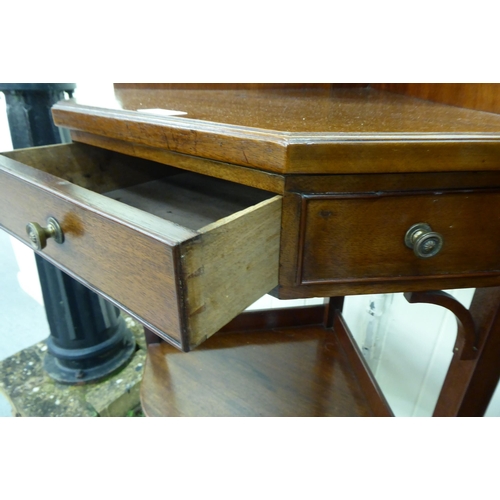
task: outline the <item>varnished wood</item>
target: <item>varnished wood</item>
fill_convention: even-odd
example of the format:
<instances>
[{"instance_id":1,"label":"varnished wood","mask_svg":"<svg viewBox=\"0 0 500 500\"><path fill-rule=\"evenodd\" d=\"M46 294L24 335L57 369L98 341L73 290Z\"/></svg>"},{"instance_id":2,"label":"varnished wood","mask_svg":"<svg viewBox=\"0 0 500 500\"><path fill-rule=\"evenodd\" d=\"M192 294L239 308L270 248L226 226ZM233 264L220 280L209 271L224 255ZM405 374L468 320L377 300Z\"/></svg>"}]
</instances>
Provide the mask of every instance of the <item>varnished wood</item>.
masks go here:
<instances>
[{"instance_id":1,"label":"varnished wood","mask_svg":"<svg viewBox=\"0 0 500 500\"><path fill-rule=\"evenodd\" d=\"M163 339L147 327L144 327L144 331L145 341L147 345L152 344L157 344L163 341Z\"/></svg>"},{"instance_id":2,"label":"varnished wood","mask_svg":"<svg viewBox=\"0 0 500 500\"><path fill-rule=\"evenodd\" d=\"M497 170L500 142L500 117L492 114L458 108L378 90L362 88L358 89L228 90L136 90L126 89L117 91L117 100L104 107L90 106L83 102L65 101L55 106L53 113L56 124L75 130L143 145L277 173L368 173ZM187 112L184 116L160 116L143 113L140 109L160 108Z\"/></svg>"},{"instance_id":3,"label":"varnished wood","mask_svg":"<svg viewBox=\"0 0 500 500\"><path fill-rule=\"evenodd\" d=\"M152 89L175 90L243 90L314 89L357 88L370 87L374 89L398 93L436 102L472 109L496 113L500 113L500 84L496 83L374 83L370 84L356 83L347 84L333 83L205 83L114 83L114 89Z\"/></svg>"},{"instance_id":4,"label":"varnished wood","mask_svg":"<svg viewBox=\"0 0 500 500\"><path fill-rule=\"evenodd\" d=\"M379 416L394 416L393 412L361 352L344 319L340 310L336 309L333 313L333 328L353 368L357 375L358 380L375 414Z\"/></svg>"},{"instance_id":5,"label":"varnished wood","mask_svg":"<svg viewBox=\"0 0 500 500\"><path fill-rule=\"evenodd\" d=\"M283 205L279 288L274 291L284 298L339 294L424 290L428 288L454 288L466 286L488 286L499 284L496 233L498 199L491 189L499 186L498 163L499 117L460 109L370 89L342 90L311 89L243 91L240 87L233 92L170 90L156 93L124 90L118 93L123 122L127 122L127 139L139 147L161 149L236 165L286 175ZM412 261L400 246L391 251L391 227L407 222L400 219L411 216L421 218L446 219L445 241L455 244L445 249L447 257L427 262ZM94 110L74 128L120 141L122 132L109 114ZM315 198L320 213L336 212L351 201L356 204L356 209L338 218L330 231L311 216L307 202L313 194L347 194L344 199ZM188 112L187 118L149 119L126 112L143 107L165 107ZM55 111L71 128L72 116L85 109L69 107ZM371 233L374 226L388 229L379 239ZM379 210L369 201L382 200L390 205ZM332 265L332 257L338 258L339 252L347 258L339 265ZM438 210L420 200L429 200L446 208Z\"/></svg>"},{"instance_id":6,"label":"varnished wood","mask_svg":"<svg viewBox=\"0 0 500 500\"><path fill-rule=\"evenodd\" d=\"M132 304L149 329L186 351L198 345L271 287L280 298L293 298L500 285L500 215L500 116L455 106L481 107L480 99L454 99L453 106L372 88L335 88L329 84L298 84L293 88L263 84L220 88L174 85L161 88L118 88L115 101L105 105L71 100L54 107L56 124L70 128L74 140L83 144L36 152L28 151L0 160L0 223L23 241L26 219L43 219L61 212L68 243L63 249L51 243L42 255L122 307ZM203 368L207 358L222 367L223 376L211 365L207 372L221 390L234 373L235 395L246 399L235 406L231 390L209 403L211 411L247 414L257 410L290 414L289 400L269 407L271 384L292 385L294 390L285 399L299 398L309 414L345 413L373 414L373 397L381 403L377 389L359 399L359 390L375 387L340 317L340 299L326 311L326 326L335 325L340 336L329 353L331 331L320 326L292 329L282 315L274 315L287 328L240 333L227 331L203 343L192 358L183 359L164 343L150 347L158 373L152 377L153 406L162 404L161 397L168 398L175 413L180 411L171 397L179 395L188 414L197 402L187 402L189 390L200 396L199 374L188 367ZM479 293L471 313L479 323L480 353L477 360L465 359L461 339L436 409L437 414L481 414L499 376L495 362L500 348L497 310L500 297ZM161 177L179 175L171 166L271 192L233 214L212 215L223 206L216 200L203 215L213 219L198 224L185 212L187 219L164 220ZM420 262L404 244L404 232L415 222L427 222L446 239L441 255ZM267 359L273 361L271 383L264 377L247 387L248 366L269 367ZM187 112L182 116L161 116L142 111L153 107ZM153 182L138 189L147 195L136 205L136 184ZM428 97L448 103L440 93L427 87ZM349 403L343 409L330 399L332 393ZM295 367L307 374L303 381L296 379ZM260 353L259 341L264 343L267 357ZM252 386L260 394L252 404ZM162 376L171 390L160 388ZM108 197L127 199L130 206ZM496 96L487 109L494 112ZM481 299L487 304L479 313ZM30 165L46 170L36 172Z\"/></svg>"},{"instance_id":7,"label":"varnished wood","mask_svg":"<svg viewBox=\"0 0 500 500\"><path fill-rule=\"evenodd\" d=\"M182 275L185 291L185 314L190 348L195 347L223 326L230 320L278 284L280 217L281 219L281 197L276 196L202 229L199 236L188 241L182 248Z\"/></svg>"},{"instance_id":8,"label":"varnished wood","mask_svg":"<svg viewBox=\"0 0 500 500\"><path fill-rule=\"evenodd\" d=\"M77 131L71 131L71 137L75 141L126 154L132 157L142 158L167 165L209 176L273 192L279 194L283 194L285 181L284 176L246 167L173 152L164 149L145 146L128 142L124 140L118 140Z\"/></svg>"},{"instance_id":9,"label":"varnished wood","mask_svg":"<svg viewBox=\"0 0 500 500\"><path fill-rule=\"evenodd\" d=\"M199 231L220 219L224 219L270 198L270 194L264 191L250 190L244 186L218 180L183 171L179 171L174 175L102 193L107 197L114 199L128 206L134 207L146 213L151 214L170 221L179 226L195 231Z\"/></svg>"},{"instance_id":10,"label":"varnished wood","mask_svg":"<svg viewBox=\"0 0 500 500\"><path fill-rule=\"evenodd\" d=\"M117 93L123 120L136 120L141 132L150 131L145 141L157 141L157 148L130 143L129 152L141 148L158 153L163 147L170 154L187 144L188 148L208 147L208 135L226 137L219 144L229 156L232 150L225 142L231 135L246 154L246 144L267 146L264 156L268 165L261 167L273 171L273 152L285 147L287 166L295 157L295 147L307 147L307 160L313 167L305 172L329 172L337 175L295 175L275 176L286 183L281 242L279 297L285 298L385 291L421 290L435 288L500 284L497 261L483 262L484 255L473 252L462 264L451 258L447 269L431 269L434 261L423 263L405 262L406 270L385 268L385 274L367 272L361 267L356 274L350 266L340 266L344 276L338 275L332 265L328 231L317 238L309 234L313 229L289 192L345 193L365 198L393 191L408 192L410 197L402 197L390 211L399 214L407 211L404 202L418 206L412 192L419 189L448 192L452 189L490 188L500 184L497 161L488 164L481 143L489 129L488 144L494 148L494 124L497 117L435 104L368 89L329 90L313 89L281 89L225 91L204 90L124 90ZM369 256L376 265L388 255L395 255L380 241L395 244L401 240L391 235L381 236L377 244L359 245L351 235L362 237L362 231L358 230L339 240L349 241L351 246L344 248L346 256L356 255L366 267ZM192 107L194 119L181 117L167 118L132 116L129 111L159 104L182 103ZM459 151L459 158L452 161L453 171L443 164L447 149L457 140L472 151ZM367 162L374 174L359 174L357 167L347 169L343 175L345 161ZM93 128L104 115L102 111L90 110L85 118ZM180 127L178 136L160 135L162 123L166 127ZM479 206L468 212L468 222L484 216L484 210ZM298 114L316 113L314 122L301 123ZM439 142L440 152L428 162L422 155L430 154ZM236 163L233 175L247 162L248 158L233 159ZM88 141L90 133L74 131L74 137ZM259 183L252 175L239 177L243 183ZM391 157L399 148L406 150L400 160ZM231 163L224 163L225 169L215 169L215 173L231 171ZM124 141L104 137L101 142L110 144ZM411 151L418 152L420 165L416 167ZM369 225L360 213L356 223ZM408 256L407 248L398 248L399 261L405 251ZM192 150L193 164L201 152ZM85 113L84 106L75 105L75 111ZM262 175L260 167L246 170ZM90 130L82 118L79 128ZM390 148L386 151L372 151L372 147ZM267 111L277 111L262 115L262 102ZM133 129L128 126L127 133L133 136ZM341 148L352 148L352 155ZM109 135L107 129L101 131L102 136ZM493 253L486 248L486 252L494 260ZM284 166L285 174L294 171ZM306 144L300 141L308 134ZM321 163L327 157L330 165ZM416 215L428 217L426 212ZM469 265L475 257L476 265ZM391 164L381 165L380 160ZM460 172L464 167L471 171ZM454 251L461 251L455 244Z\"/></svg>"},{"instance_id":11,"label":"varnished wood","mask_svg":"<svg viewBox=\"0 0 500 500\"><path fill-rule=\"evenodd\" d=\"M307 298L324 297L331 293L348 296L353 295L378 294L420 291L429 289L431 284L436 285L432 288L448 289L478 287L491 287L500 286L500 278L497 276L479 276L469 276L467 279L468 286L463 286L462 277L438 278L430 280L425 277L418 278L412 277L407 280L387 281L364 281L360 282L352 281L344 283L326 284L306 284L298 286L293 286L281 285L268 293L277 298L286 300Z\"/></svg>"},{"instance_id":12,"label":"varnished wood","mask_svg":"<svg viewBox=\"0 0 500 500\"><path fill-rule=\"evenodd\" d=\"M280 288L272 293L283 299L363 293L379 293L500 285L500 258L497 250L500 245L500 216L497 208L500 202L500 189L435 189L431 191L411 191L409 184L406 191L375 191L364 193L353 193L341 186L340 193L309 195L287 193L283 199L282 242L280 253ZM419 259L404 243L405 232L417 222L426 222L444 237L444 247L438 255L429 259ZM483 185L495 178L480 176L474 182L469 178L471 185ZM434 183L437 179L421 179L421 184ZM441 178L442 185L446 185L446 178Z\"/></svg>"},{"instance_id":13,"label":"varnished wood","mask_svg":"<svg viewBox=\"0 0 500 500\"><path fill-rule=\"evenodd\" d=\"M314 306L286 308L252 311L248 311L237 316L220 330L222 333L247 331L266 330L270 330L278 328L286 328L309 325L321 325L324 323L325 311L326 309L324 305Z\"/></svg>"},{"instance_id":14,"label":"varnished wood","mask_svg":"<svg viewBox=\"0 0 500 500\"><path fill-rule=\"evenodd\" d=\"M498 133L500 118L490 113L485 113L443 105L392 93L363 88L359 89L280 89L260 91L246 90L118 90L115 94L115 99L97 104L76 99L59 102L53 109L54 116L73 113L85 114L98 123L105 110L113 111L116 117L125 119L139 114L141 109L159 108L186 112L185 117L169 117L180 127L183 122L196 126L192 131L199 130L202 134L204 122L219 125L222 133L224 124L234 131L240 130L241 140L253 128L256 133L271 132L306 134L310 133L399 134L470 134ZM161 116L142 113L143 133ZM76 130L83 130L86 123L82 122ZM315 139L320 142L324 137L320 136Z\"/></svg>"},{"instance_id":15,"label":"varnished wood","mask_svg":"<svg viewBox=\"0 0 500 500\"><path fill-rule=\"evenodd\" d=\"M359 348L359 347L342 315L345 299L345 297L339 296L329 298L329 302L325 309L324 323L326 328L333 328L350 362L357 374L357 377L372 407L376 409L376 414L383 416L394 416L392 411L380 387Z\"/></svg>"},{"instance_id":16,"label":"varnished wood","mask_svg":"<svg viewBox=\"0 0 500 500\"><path fill-rule=\"evenodd\" d=\"M285 177L285 191L300 194L326 194L369 193L427 191L435 191L440 192L452 190L500 188L500 171L479 172L437 172L397 174L319 175L289 175Z\"/></svg>"},{"instance_id":17,"label":"varnished wood","mask_svg":"<svg viewBox=\"0 0 500 500\"><path fill-rule=\"evenodd\" d=\"M479 355L473 359L462 359L463 342L457 344L434 411L434 416L483 416L486 410L497 385L500 375L500 316L500 287L480 289L476 290L472 303L469 309L476 326L479 336Z\"/></svg>"},{"instance_id":18,"label":"varnished wood","mask_svg":"<svg viewBox=\"0 0 500 500\"><path fill-rule=\"evenodd\" d=\"M457 333L457 339L455 344L454 351L460 351L460 360L477 358L478 354L479 340L479 335L471 313L461 303L448 293L441 291L430 291L428 292L421 292L405 293L404 296L409 303L424 303L437 305L445 308L451 311L455 316L458 324Z\"/></svg>"},{"instance_id":19,"label":"varnished wood","mask_svg":"<svg viewBox=\"0 0 500 500\"><path fill-rule=\"evenodd\" d=\"M345 297L341 296L337 296L335 297L330 297L327 306L325 307L324 324L326 328L332 328L334 324L335 316L342 313L345 301Z\"/></svg>"},{"instance_id":20,"label":"varnished wood","mask_svg":"<svg viewBox=\"0 0 500 500\"><path fill-rule=\"evenodd\" d=\"M0 225L27 244L26 223L34 221L43 224L50 215L58 220L65 235L65 242L61 246L51 241L41 253L45 258L141 320L153 331L183 350L188 350L204 340L265 293L277 285L281 204L282 197L216 179L202 178L193 173L182 173L136 186L123 187L105 196L19 162L17 158L69 177L83 180L89 188L95 176L91 173L100 170L100 155L89 154L80 173L77 168L83 149L93 153L95 147L67 145L56 147L57 155L44 148L15 152L0 158L0 177L3 195L0 199ZM138 160L139 169L149 162ZM130 184L130 176L124 175L125 184ZM15 211L10 208L19 205Z\"/></svg>"},{"instance_id":21,"label":"varnished wood","mask_svg":"<svg viewBox=\"0 0 500 500\"><path fill-rule=\"evenodd\" d=\"M396 84L392 83L383 83L381 84L371 84L372 88L390 91L416 97L423 99L466 108L495 113L500 113L500 83L400 83Z\"/></svg>"},{"instance_id":22,"label":"varnished wood","mask_svg":"<svg viewBox=\"0 0 500 500\"><path fill-rule=\"evenodd\" d=\"M2 153L2 156L13 159L23 164L33 166L38 170L100 194L113 190L143 183L181 172L182 171L155 162L134 158L125 154L114 153L101 148L90 147L83 144L74 143L70 144L45 146L23 149ZM53 179L44 177L45 183Z\"/></svg>"},{"instance_id":23,"label":"varnished wood","mask_svg":"<svg viewBox=\"0 0 500 500\"><path fill-rule=\"evenodd\" d=\"M145 414L151 416L388 416L377 404L373 409L360 384L358 378L334 332L319 326L304 326L296 328L280 328L228 333L218 333L193 352L183 355L165 343L148 346L148 355L141 392L141 401Z\"/></svg>"},{"instance_id":24,"label":"varnished wood","mask_svg":"<svg viewBox=\"0 0 500 500\"><path fill-rule=\"evenodd\" d=\"M164 332L180 345L179 295L175 275L177 256L173 249L179 242L197 235L195 232L180 227L159 218L149 218L140 211L13 160L3 157L0 161L0 183L2 190L0 201L0 226L27 244L28 240L25 229L26 224L32 220L44 224L48 216L56 217L62 228L65 236L64 244L60 245L50 241L41 255L78 280L111 299L129 313L142 318L153 327ZM143 287L142 293L137 293L138 287Z\"/></svg>"},{"instance_id":25,"label":"varnished wood","mask_svg":"<svg viewBox=\"0 0 500 500\"><path fill-rule=\"evenodd\" d=\"M496 210L500 203L500 191L479 190L469 191L442 193L390 193L311 196L303 197L302 214L303 228L299 237L299 245L305 249L298 265L298 282L307 284L371 279L392 281L406 279L411 276L432 278L461 276L466 280L468 274L477 275L482 274L500 275L500 211ZM419 259L404 243L405 234L410 227L419 222L427 223L444 238L443 248L439 254L429 259Z\"/></svg>"},{"instance_id":26,"label":"varnished wood","mask_svg":"<svg viewBox=\"0 0 500 500\"><path fill-rule=\"evenodd\" d=\"M500 355L500 308L497 303L496 313L491 316L491 320L487 327L488 329L473 372L471 376L460 406L457 416L483 416L488 408L497 387L500 376L500 365L498 362ZM491 296L496 292L490 291ZM484 303L480 305L484 308Z\"/></svg>"},{"instance_id":27,"label":"varnished wood","mask_svg":"<svg viewBox=\"0 0 500 500\"><path fill-rule=\"evenodd\" d=\"M151 89L178 90L182 89L187 90L260 90L293 89L325 89L342 88L365 87L369 84L351 83L259 83L114 83L114 89Z\"/></svg>"}]
</instances>

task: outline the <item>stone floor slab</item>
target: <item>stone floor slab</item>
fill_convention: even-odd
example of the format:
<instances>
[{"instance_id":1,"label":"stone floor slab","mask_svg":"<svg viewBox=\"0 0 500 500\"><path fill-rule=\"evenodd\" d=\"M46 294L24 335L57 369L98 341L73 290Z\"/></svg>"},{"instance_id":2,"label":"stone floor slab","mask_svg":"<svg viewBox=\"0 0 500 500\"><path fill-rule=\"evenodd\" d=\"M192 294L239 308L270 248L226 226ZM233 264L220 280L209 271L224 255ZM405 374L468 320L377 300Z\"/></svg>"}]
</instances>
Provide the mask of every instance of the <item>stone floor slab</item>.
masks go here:
<instances>
[{"instance_id":1,"label":"stone floor slab","mask_svg":"<svg viewBox=\"0 0 500 500\"><path fill-rule=\"evenodd\" d=\"M140 404L139 397L139 389L145 362L145 345L143 327L137 322L126 315L125 320L128 326L133 332L136 339L137 349L129 363L115 374L95 383L75 385L61 384L50 378L43 369L43 357L47 349L45 342L38 343L11 356L0 362L0 390L12 405L17 416L44 417L83 417L106 416L126 416L130 414L137 414L136 409Z\"/></svg>"}]
</instances>

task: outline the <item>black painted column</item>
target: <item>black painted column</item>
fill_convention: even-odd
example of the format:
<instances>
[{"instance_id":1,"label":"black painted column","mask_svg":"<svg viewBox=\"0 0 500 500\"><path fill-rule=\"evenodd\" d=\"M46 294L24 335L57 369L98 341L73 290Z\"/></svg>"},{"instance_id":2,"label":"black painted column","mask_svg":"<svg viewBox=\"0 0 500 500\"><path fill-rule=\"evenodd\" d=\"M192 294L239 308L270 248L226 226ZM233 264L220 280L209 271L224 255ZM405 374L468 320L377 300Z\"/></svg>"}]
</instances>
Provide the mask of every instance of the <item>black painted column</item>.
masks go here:
<instances>
[{"instance_id":1,"label":"black painted column","mask_svg":"<svg viewBox=\"0 0 500 500\"><path fill-rule=\"evenodd\" d=\"M64 383L77 383L93 381L105 377L125 364L131 357L135 349L135 341L132 333L127 329L118 309L93 292L74 280L41 257L35 254L50 332L47 342L48 349L44 362L45 371L53 378ZM57 102L65 98L65 92L71 97L76 84L0 84L0 89L6 96L7 112L13 145L14 149L70 142L69 134L54 125L50 109Z\"/></svg>"}]
</instances>

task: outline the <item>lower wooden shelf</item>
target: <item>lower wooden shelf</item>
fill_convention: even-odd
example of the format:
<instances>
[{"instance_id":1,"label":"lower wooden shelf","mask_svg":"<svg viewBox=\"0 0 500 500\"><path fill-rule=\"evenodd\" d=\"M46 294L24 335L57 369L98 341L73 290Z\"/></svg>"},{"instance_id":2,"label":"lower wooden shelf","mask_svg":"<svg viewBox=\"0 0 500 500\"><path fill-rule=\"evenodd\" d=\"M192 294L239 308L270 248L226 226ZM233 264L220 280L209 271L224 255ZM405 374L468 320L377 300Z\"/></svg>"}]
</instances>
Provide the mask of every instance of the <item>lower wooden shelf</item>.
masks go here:
<instances>
[{"instance_id":1,"label":"lower wooden shelf","mask_svg":"<svg viewBox=\"0 0 500 500\"><path fill-rule=\"evenodd\" d=\"M392 416L392 412L363 361L347 329L343 329L340 311L333 318L334 328L328 328L322 323L327 316L325 306L314 307L245 313L239 316L223 329L192 352L184 354L165 342L149 343L147 360L141 391L142 408L147 416L235 416L242 417L271 416L338 416L342 417L365 416Z\"/></svg>"}]
</instances>

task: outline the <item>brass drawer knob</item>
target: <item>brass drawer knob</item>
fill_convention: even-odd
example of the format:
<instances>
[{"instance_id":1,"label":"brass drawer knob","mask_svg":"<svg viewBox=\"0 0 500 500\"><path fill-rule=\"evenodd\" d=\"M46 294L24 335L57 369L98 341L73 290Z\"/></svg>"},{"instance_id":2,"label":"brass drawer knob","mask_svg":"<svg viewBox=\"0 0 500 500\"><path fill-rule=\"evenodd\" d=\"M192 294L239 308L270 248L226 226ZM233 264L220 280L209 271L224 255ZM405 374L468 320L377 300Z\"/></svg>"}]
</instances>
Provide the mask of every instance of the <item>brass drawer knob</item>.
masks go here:
<instances>
[{"instance_id":1,"label":"brass drawer knob","mask_svg":"<svg viewBox=\"0 0 500 500\"><path fill-rule=\"evenodd\" d=\"M47 227L43 227L34 221L27 224L26 229L28 235L32 246L35 250L42 250L47 245L47 239L52 238L58 243L60 244L64 242L64 235L60 226L56 219L50 216L47 220Z\"/></svg>"},{"instance_id":2,"label":"brass drawer knob","mask_svg":"<svg viewBox=\"0 0 500 500\"><path fill-rule=\"evenodd\" d=\"M408 248L413 249L415 255L419 258L428 258L433 257L439 253L443 245L443 238L439 233L433 232L431 227L425 223L419 223L414 225L406 232L405 239L405 243Z\"/></svg>"}]
</instances>

